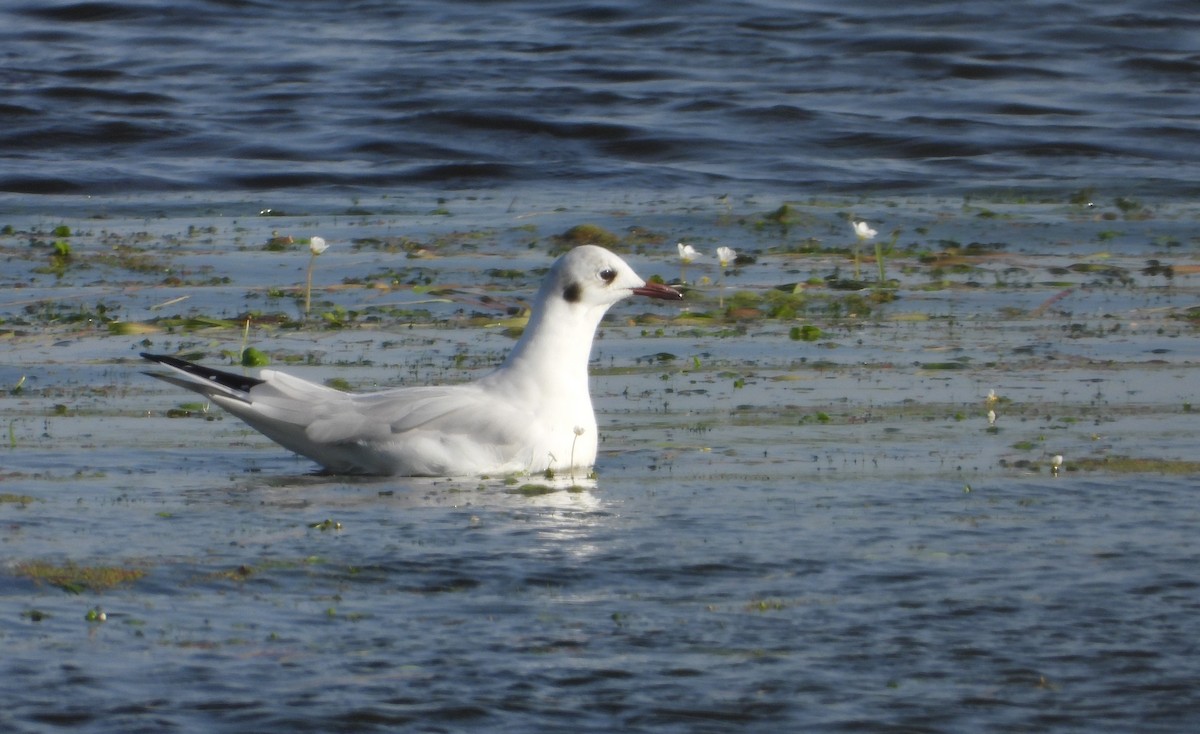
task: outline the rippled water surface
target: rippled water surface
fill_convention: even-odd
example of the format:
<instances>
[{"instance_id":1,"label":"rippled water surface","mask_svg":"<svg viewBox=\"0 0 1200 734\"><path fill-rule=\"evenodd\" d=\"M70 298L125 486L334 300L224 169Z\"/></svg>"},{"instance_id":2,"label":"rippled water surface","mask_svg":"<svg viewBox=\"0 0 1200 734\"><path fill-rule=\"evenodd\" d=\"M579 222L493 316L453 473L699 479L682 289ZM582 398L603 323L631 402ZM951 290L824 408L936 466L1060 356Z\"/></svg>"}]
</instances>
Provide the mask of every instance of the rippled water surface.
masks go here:
<instances>
[{"instance_id":1,"label":"rippled water surface","mask_svg":"<svg viewBox=\"0 0 1200 734\"><path fill-rule=\"evenodd\" d=\"M4 260L0 509L1 729L14 732L261 731L1189 731L1197 707L1198 557L1195 491L1196 279L1194 207L882 199L794 204L781 216L775 201L705 199L515 212L507 200L447 199L444 211L393 215L16 218L0 239ZM314 467L178 390L142 375L136 353L149 347L227 365L247 342L268 352L274 366L351 388L470 379L491 368L513 342L506 330L533 290L561 233L584 220L616 232L638 271L692 283L684 304L620 303L600 331L591 371L602 437L597 477L346 480L310 475ZM872 286L873 257L856 285L847 210L902 233L885 262L888 288ZM706 252L725 242L752 258L722 271L709 257L681 273L673 242L684 236ZM300 323L307 237L319 231L332 243L316 264L313 319Z\"/></svg>"},{"instance_id":2,"label":"rippled water surface","mask_svg":"<svg viewBox=\"0 0 1200 734\"><path fill-rule=\"evenodd\" d=\"M402 192L448 187L567 190L579 195L599 189L809 192L936 191L1084 187L1195 196L1200 179L1197 34L1200 14L1192 2L956 2L950 3L698 2L675 6L629 2L327 2L126 0L113 2L8 3L0 13L0 75L6 94L0 105L0 190L23 193L286 192L290 198L339 199L380 189Z\"/></svg>"},{"instance_id":3,"label":"rippled water surface","mask_svg":"<svg viewBox=\"0 0 1200 734\"><path fill-rule=\"evenodd\" d=\"M689 3L118 1L10 3L0 8L0 699L0 732L161 732L500 731L1191 732L1200 703L1196 410L1200 192L1198 13L1193 2ZM685 303L619 303L601 328L591 363L601 441L596 477L346 480L327 477L211 407L140 373L139 350L179 353L228 369L252 345L280 368L347 389L471 380L501 360L541 275L578 224L599 225L640 273L688 283ZM302 314L309 236L331 243L315 264L312 314ZM867 219L881 235L856 251L850 220ZM674 255L680 240L705 254L685 269ZM734 246L744 257L719 268L716 246Z\"/></svg>"}]
</instances>

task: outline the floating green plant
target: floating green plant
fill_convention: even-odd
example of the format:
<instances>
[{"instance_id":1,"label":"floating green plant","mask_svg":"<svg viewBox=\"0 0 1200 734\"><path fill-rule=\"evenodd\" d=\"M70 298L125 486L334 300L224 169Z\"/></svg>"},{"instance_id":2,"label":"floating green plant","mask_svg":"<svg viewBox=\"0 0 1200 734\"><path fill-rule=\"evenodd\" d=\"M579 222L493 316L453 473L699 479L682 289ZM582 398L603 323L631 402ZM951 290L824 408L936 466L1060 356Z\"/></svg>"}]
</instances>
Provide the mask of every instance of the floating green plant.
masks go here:
<instances>
[{"instance_id":1,"label":"floating green plant","mask_svg":"<svg viewBox=\"0 0 1200 734\"><path fill-rule=\"evenodd\" d=\"M760 599L749 602L745 607L747 611L758 612L780 611L786 608L785 602L781 600L771 599Z\"/></svg>"},{"instance_id":2,"label":"floating green plant","mask_svg":"<svg viewBox=\"0 0 1200 734\"><path fill-rule=\"evenodd\" d=\"M270 362L269 358L265 353L254 347L247 347L241 352L241 366L254 368L266 366Z\"/></svg>"},{"instance_id":3,"label":"floating green plant","mask_svg":"<svg viewBox=\"0 0 1200 734\"><path fill-rule=\"evenodd\" d=\"M557 491L554 487L542 484L527 483L515 488L506 491L511 494L516 494L527 497L533 497L551 494Z\"/></svg>"},{"instance_id":4,"label":"floating green plant","mask_svg":"<svg viewBox=\"0 0 1200 734\"><path fill-rule=\"evenodd\" d=\"M792 226L804 224L813 221L813 217L786 203L774 210L763 215L753 224L754 228L761 231L769 227L778 227L785 235Z\"/></svg>"},{"instance_id":5,"label":"floating green plant","mask_svg":"<svg viewBox=\"0 0 1200 734\"><path fill-rule=\"evenodd\" d=\"M1082 471L1104 471L1118 473L1149 473L1179 475L1200 474L1200 461L1175 459L1143 458L1115 455L1113 456L1083 458L1072 462L1074 469Z\"/></svg>"},{"instance_id":6,"label":"floating green plant","mask_svg":"<svg viewBox=\"0 0 1200 734\"><path fill-rule=\"evenodd\" d=\"M248 315L245 319L243 331L242 346L238 356L238 360L243 367L258 367L265 366L269 361L266 355L257 349L249 346L249 334L252 318Z\"/></svg>"},{"instance_id":7,"label":"floating green plant","mask_svg":"<svg viewBox=\"0 0 1200 734\"><path fill-rule=\"evenodd\" d=\"M145 570L115 566L80 566L73 563L58 565L37 561L18 563L15 569L17 574L31 579L36 583L46 583L72 593L81 593L85 591L99 592L134 583L145 575Z\"/></svg>"},{"instance_id":8,"label":"floating green plant","mask_svg":"<svg viewBox=\"0 0 1200 734\"><path fill-rule=\"evenodd\" d=\"M152 334L161 332L162 329L155 325L138 322L133 322L113 321L108 324L108 329L111 334L121 336L136 336Z\"/></svg>"},{"instance_id":9,"label":"floating green plant","mask_svg":"<svg viewBox=\"0 0 1200 734\"><path fill-rule=\"evenodd\" d=\"M288 249L294 245L295 241L293 237L289 235L281 235L277 232L273 232L271 237L262 248L267 251L283 251Z\"/></svg>"},{"instance_id":10,"label":"floating green plant","mask_svg":"<svg viewBox=\"0 0 1200 734\"><path fill-rule=\"evenodd\" d=\"M51 246L51 250L49 259L49 263L46 267L35 268L35 272L53 274L60 279L74 260L70 243L61 239L54 242Z\"/></svg>"},{"instance_id":11,"label":"floating green plant","mask_svg":"<svg viewBox=\"0 0 1200 734\"><path fill-rule=\"evenodd\" d=\"M1094 188L1088 187L1072 193L1068 198L1069 203L1074 205L1087 207L1093 204Z\"/></svg>"},{"instance_id":12,"label":"floating green plant","mask_svg":"<svg viewBox=\"0 0 1200 734\"><path fill-rule=\"evenodd\" d=\"M208 416L208 403L188 402L167 410L165 414L167 418L188 418L195 414Z\"/></svg>"},{"instance_id":13,"label":"floating green plant","mask_svg":"<svg viewBox=\"0 0 1200 734\"><path fill-rule=\"evenodd\" d=\"M821 329L815 325L811 324L807 324L803 326L792 327L789 333L789 338L794 341L803 341L810 342L819 340L824 335Z\"/></svg>"},{"instance_id":14,"label":"floating green plant","mask_svg":"<svg viewBox=\"0 0 1200 734\"><path fill-rule=\"evenodd\" d=\"M613 233L599 225L591 224L581 224L572 227L560 234L552 237L555 247L552 248L552 254L560 253L580 245L591 244L613 249L619 244L619 238Z\"/></svg>"},{"instance_id":15,"label":"floating green plant","mask_svg":"<svg viewBox=\"0 0 1200 734\"><path fill-rule=\"evenodd\" d=\"M968 368L967 361L948 361L946 362L939 362L921 363L920 367L925 370L940 371L944 371L963 370Z\"/></svg>"}]
</instances>

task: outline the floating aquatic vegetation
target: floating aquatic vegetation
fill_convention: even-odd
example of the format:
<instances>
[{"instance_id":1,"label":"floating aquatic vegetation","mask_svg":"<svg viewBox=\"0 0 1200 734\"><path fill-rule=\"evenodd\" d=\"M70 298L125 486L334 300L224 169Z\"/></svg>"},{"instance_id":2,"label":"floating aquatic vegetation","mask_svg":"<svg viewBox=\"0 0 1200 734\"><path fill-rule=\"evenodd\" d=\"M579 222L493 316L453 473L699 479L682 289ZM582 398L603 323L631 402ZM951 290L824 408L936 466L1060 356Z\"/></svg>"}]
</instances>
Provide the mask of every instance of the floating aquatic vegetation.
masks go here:
<instances>
[{"instance_id":1,"label":"floating aquatic vegetation","mask_svg":"<svg viewBox=\"0 0 1200 734\"><path fill-rule=\"evenodd\" d=\"M760 599L758 600L753 600L745 606L745 611L762 613L773 611L782 611L788 606L784 601L776 599Z\"/></svg>"},{"instance_id":2,"label":"floating aquatic vegetation","mask_svg":"<svg viewBox=\"0 0 1200 734\"><path fill-rule=\"evenodd\" d=\"M176 316L156 318L144 323L144 325L158 327L171 331L177 330L188 331L211 329L241 329L241 324L230 320L198 315L185 317Z\"/></svg>"},{"instance_id":3,"label":"floating aquatic vegetation","mask_svg":"<svg viewBox=\"0 0 1200 734\"><path fill-rule=\"evenodd\" d=\"M1072 461L1074 469L1080 471L1101 471L1117 473L1147 473L1177 475L1185 475L1200 474L1200 461L1176 459L1138 457L1114 455L1099 457L1086 457Z\"/></svg>"},{"instance_id":4,"label":"floating aquatic vegetation","mask_svg":"<svg viewBox=\"0 0 1200 734\"><path fill-rule=\"evenodd\" d=\"M514 488L507 490L510 494L515 494L527 497L531 497L542 496L554 493L559 490L555 487L543 484L527 483Z\"/></svg>"},{"instance_id":5,"label":"floating aquatic vegetation","mask_svg":"<svg viewBox=\"0 0 1200 734\"><path fill-rule=\"evenodd\" d=\"M937 371L948 371L963 370L969 367L970 359L964 357L957 360L941 362L935 362L921 363L920 368L924 370Z\"/></svg>"},{"instance_id":6,"label":"floating aquatic vegetation","mask_svg":"<svg viewBox=\"0 0 1200 734\"><path fill-rule=\"evenodd\" d=\"M290 235L281 235L274 231L263 247L264 250L275 252L282 251L289 249L295 244L295 239Z\"/></svg>"},{"instance_id":7,"label":"floating aquatic vegetation","mask_svg":"<svg viewBox=\"0 0 1200 734\"><path fill-rule=\"evenodd\" d=\"M1173 266L1169 264L1165 264L1156 259L1151 259L1147 261L1147 266L1141 270L1142 274L1148 276L1156 276L1160 275L1167 279L1168 283L1172 280L1175 274L1175 270Z\"/></svg>"},{"instance_id":8,"label":"floating aquatic vegetation","mask_svg":"<svg viewBox=\"0 0 1200 734\"><path fill-rule=\"evenodd\" d=\"M1131 286L1135 284L1135 280L1126 269L1115 265L1094 263L1077 263L1069 266L1068 270L1073 272L1097 275L1107 283L1111 284L1115 282L1125 286Z\"/></svg>"},{"instance_id":9,"label":"floating aquatic vegetation","mask_svg":"<svg viewBox=\"0 0 1200 734\"><path fill-rule=\"evenodd\" d=\"M752 220L752 228L760 231L772 228L778 228L785 236L791 227L814 224L816 220L813 216L790 204L784 203L774 210Z\"/></svg>"},{"instance_id":10,"label":"floating aquatic vegetation","mask_svg":"<svg viewBox=\"0 0 1200 734\"><path fill-rule=\"evenodd\" d=\"M65 274L68 268L74 261L71 244L65 240L61 239L51 243L48 265L34 269L35 273L52 274L61 279Z\"/></svg>"},{"instance_id":11,"label":"floating aquatic vegetation","mask_svg":"<svg viewBox=\"0 0 1200 734\"><path fill-rule=\"evenodd\" d=\"M85 591L101 592L120 586L132 584L145 576L145 570L118 566L81 566L71 562L64 565L59 565L38 561L17 563L15 570L18 575L26 577L37 583L45 583L62 589L70 593L81 593Z\"/></svg>"},{"instance_id":12,"label":"floating aquatic vegetation","mask_svg":"<svg viewBox=\"0 0 1200 734\"><path fill-rule=\"evenodd\" d=\"M599 225L591 224L579 224L568 229L562 233L551 238L553 245L550 254L556 255L580 245L597 245L614 250L618 250L620 243L620 238L615 234Z\"/></svg>"},{"instance_id":13,"label":"floating aquatic vegetation","mask_svg":"<svg viewBox=\"0 0 1200 734\"><path fill-rule=\"evenodd\" d=\"M789 338L794 341L804 341L809 342L816 341L822 337L823 333L820 328L813 324L806 324L803 326L792 327L789 332Z\"/></svg>"},{"instance_id":14,"label":"floating aquatic vegetation","mask_svg":"<svg viewBox=\"0 0 1200 734\"><path fill-rule=\"evenodd\" d=\"M249 367L254 368L267 366L270 361L269 357L262 351L254 347L247 347L241 351L240 364L244 367Z\"/></svg>"},{"instance_id":15,"label":"floating aquatic vegetation","mask_svg":"<svg viewBox=\"0 0 1200 734\"><path fill-rule=\"evenodd\" d=\"M351 240L350 247L355 250L361 250L365 249L391 253L396 252L404 252L410 257L418 256L419 253L427 253L425 245L418 241L404 236L388 237L373 237L362 237Z\"/></svg>"}]
</instances>

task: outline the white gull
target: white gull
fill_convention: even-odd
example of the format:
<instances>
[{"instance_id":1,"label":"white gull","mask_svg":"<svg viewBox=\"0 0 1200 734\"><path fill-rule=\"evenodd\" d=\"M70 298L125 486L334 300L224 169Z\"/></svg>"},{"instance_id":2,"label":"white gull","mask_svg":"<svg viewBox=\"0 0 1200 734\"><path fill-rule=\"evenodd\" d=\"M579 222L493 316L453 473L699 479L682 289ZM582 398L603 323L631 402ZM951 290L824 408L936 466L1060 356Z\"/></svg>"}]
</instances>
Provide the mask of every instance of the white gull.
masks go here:
<instances>
[{"instance_id":1,"label":"white gull","mask_svg":"<svg viewBox=\"0 0 1200 734\"><path fill-rule=\"evenodd\" d=\"M343 392L275 370L262 370L256 378L213 369L165 355L141 354L167 371L145 373L201 394L289 450L312 459L332 474L459 476L521 472L564 471L593 465L599 440L588 384L588 362L595 331L609 307L631 294L678 301L683 295L668 286L644 281L618 256L598 246L579 246L558 259L547 274L536 297L527 328L502 365L476 382L444 386L408 387L368 393Z\"/></svg>"}]
</instances>

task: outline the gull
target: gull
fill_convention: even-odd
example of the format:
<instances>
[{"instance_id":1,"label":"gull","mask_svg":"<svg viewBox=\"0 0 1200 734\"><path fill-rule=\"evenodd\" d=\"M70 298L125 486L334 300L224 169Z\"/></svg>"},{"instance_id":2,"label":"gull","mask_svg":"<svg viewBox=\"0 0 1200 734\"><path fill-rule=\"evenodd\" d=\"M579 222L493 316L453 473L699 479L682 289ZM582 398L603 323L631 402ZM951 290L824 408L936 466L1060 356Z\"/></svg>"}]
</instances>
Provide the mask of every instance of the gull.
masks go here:
<instances>
[{"instance_id":1,"label":"gull","mask_svg":"<svg viewBox=\"0 0 1200 734\"><path fill-rule=\"evenodd\" d=\"M454 476L574 470L594 465L598 444L597 427L589 392L588 363L594 334L608 308L630 295L670 300L683 299L681 293L667 286L642 280L624 260L602 247L586 245L572 249L553 263L535 298L527 327L503 364L474 382L443 386L405 387L366 393L343 392L275 370L261 370L256 378L209 368L167 355L142 353L142 357L166 369L145 374L201 394L285 448L315 461L328 473L406 476Z\"/></svg>"}]
</instances>

